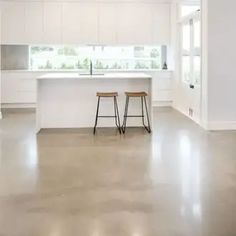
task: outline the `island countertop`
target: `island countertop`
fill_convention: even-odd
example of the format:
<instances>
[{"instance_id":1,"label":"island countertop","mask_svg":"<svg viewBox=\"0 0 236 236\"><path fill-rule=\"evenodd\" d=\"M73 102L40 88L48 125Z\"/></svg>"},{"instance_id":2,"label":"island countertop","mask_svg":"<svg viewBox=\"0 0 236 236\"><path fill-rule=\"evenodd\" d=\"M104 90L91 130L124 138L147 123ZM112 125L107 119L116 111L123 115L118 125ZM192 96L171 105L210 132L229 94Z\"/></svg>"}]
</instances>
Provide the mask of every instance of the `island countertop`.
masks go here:
<instances>
[{"instance_id":1,"label":"island countertop","mask_svg":"<svg viewBox=\"0 0 236 236\"><path fill-rule=\"evenodd\" d=\"M88 74L70 73L49 73L47 74L46 74L37 78L38 80L55 79L151 79L151 76L147 74L143 73L114 73L96 74L96 73L92 75Z\"/></svg>"},{"instance_id":2,"label":"island countertop","mask_svg":"<svg viewBox=\"0 0 236 236\"><path fill-rule=\"evenodd\" d=\"M72 73L49 73L37 78L37 96L36 119L36 130L37 132L44 128L92 128L94 125L97 102L96 92L116 92L120 95L117 97L121 120L124 113L126 98L125 92L136 92L145 91L148 95L147 100L150 113L150 119L151 121L152 107L152 78L150 75L143 73L118 73L94 74L95 75ZM100 114L107 116L114 115L114 104L112 99L101 99ZM139 115L141 111L140 103L140 99L133 99L129 109L130 115ZM101 119L99 121L99 127L114 127L114 119ZM134 117L127 120L127 126L142 126L142 119Z\"/></svg>"}]
</instances>

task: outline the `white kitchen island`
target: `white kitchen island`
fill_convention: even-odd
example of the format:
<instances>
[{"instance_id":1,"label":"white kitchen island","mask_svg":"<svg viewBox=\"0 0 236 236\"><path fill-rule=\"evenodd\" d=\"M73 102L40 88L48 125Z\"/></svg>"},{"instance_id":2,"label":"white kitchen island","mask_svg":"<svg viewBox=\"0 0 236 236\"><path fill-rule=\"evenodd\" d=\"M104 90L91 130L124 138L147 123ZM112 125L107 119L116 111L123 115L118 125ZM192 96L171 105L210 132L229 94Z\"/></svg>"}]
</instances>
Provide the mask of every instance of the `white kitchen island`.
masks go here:
<instances>
[{"instance_id":1,"label":"white kitchen island","mask_svg":"<svg viewBox=\"0 0 236 236\"><path fill-rule=\"evenodd\" d=\"M148 99L150 117L152 117L151 91L152 83L150 76L142 73L113 73L101 75L81 75L77 73L50 73L37 78L37 91L36 122L36 128L37 132L45 128L85 128L94 126L97 101L96 92L119 92L118 101L121 122L123 121L123 117L125 101L125 96L124 92L128 91L131 92L145 91L149 94ZM103 98L100 104L100 115L114 115L113 99ZM133 115L137 115L141 114L141 103L139 98L130 99L129 110L129 114ZM100 118L98 122L98 127L115 127L114 119ZM142 126L141 118L128 118L127 126Z\"/></svg>"}]
</instances>

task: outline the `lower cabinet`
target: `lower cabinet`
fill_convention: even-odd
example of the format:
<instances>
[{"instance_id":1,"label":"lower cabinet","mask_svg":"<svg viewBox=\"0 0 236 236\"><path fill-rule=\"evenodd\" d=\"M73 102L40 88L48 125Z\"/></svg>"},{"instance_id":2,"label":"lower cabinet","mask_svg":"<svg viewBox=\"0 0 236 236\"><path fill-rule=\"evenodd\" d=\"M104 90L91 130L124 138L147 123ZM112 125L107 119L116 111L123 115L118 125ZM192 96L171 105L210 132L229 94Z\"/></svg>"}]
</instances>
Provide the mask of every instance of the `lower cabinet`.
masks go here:
<instances>
[{"instance_id":1,"label":"lower cabinet","mask_svg":"<svg viewBox=\"0 0 236 236\"><path fill-rule=\"evenodd\" d=\"M3 107L26 107L30 104L30 107L35 107L37 98L37 83L36 78L48 72L41 72L19 71L2 71L2 101ZM164 105L171 105L172 99L172 71L158 71L148 72L142 71L152 76L152 101L154 106Z\"/></svg>"},{"instance_id":2,"label":"lower cabinet","mask_svg":"<svg viewBox=\"0 0 236 236\"><path fill-rule=\"evenodd\" d=\"M2 101L3 105L6 104L35 104L36 102L36 77L40 75L38 73L24 72L4 72L3 70L2 75Z\"/></svg>"},{"instance_id":3,"label":"lower cabinet","mask_svg":"<svg viewBox=\"0 0 236 236\"><path fill-rule=\"evenodd\" d=\"M156 106L168 106L172 104L173 98L173 79L172 72L170 71L161 71L159 72L154 72L150 73L152 76L152 97L153 105Z\"/></svg>"}]
</instances>

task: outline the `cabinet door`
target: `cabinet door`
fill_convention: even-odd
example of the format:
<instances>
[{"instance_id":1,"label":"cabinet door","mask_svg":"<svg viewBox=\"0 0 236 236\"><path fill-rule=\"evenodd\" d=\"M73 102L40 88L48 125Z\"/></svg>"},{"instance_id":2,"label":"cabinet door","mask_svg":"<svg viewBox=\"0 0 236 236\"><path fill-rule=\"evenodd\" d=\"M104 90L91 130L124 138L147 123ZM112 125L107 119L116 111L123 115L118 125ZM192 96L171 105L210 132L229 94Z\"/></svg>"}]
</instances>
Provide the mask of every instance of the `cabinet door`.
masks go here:
<instances>
[{"instance_id":1,"label":"cabinet door","mask_svg":"<svg viewBox=\"0 0 236 236\"><path fill-rule=\"evenodd\" d=\"M170 42L170 16L171 18L170 9L170 5L168 4L153 4L152 11L152 41L151 43L155 45L168 45Z\"/></svg>"},{"instance_id":2,"label":"cabinet door","mask_svg":"<svg viewBox=\"0 0 236 236\"><path fill-rule=\"evenodd\" d=\"M75 2L77 3L72 2L68 3L63 3L63 43L66 44L72 43L79 44L87 44L98 43L98 34L97 30L98 26L98 14L97 3Z\"/></svg>"},{"instance_id":3,"label":"cabinet door","mask_svg":"<svg viewBox=\"0 0 236 236\"><path fill-rule=\"evenodd\" d=\"M2 103L35 103L36 101L36 80L35 75L28 72L26 73L20 73L22 72L15 73L11 73L5 72L7 73L2 73Z\"/></svg>"},{"instance_id":4,"label":"cabinet door","mask_svg":"<svg viewBox=\"0 0 236 236\"><path fill-rule=\"evenodd\" d=\"M25 3L19 3L13 2L11 3L2 3L1 8L2 6L2 44L20 44L25 43Z\"/></svg>"},{"instance_id":5,"label":"cabinet door","mask_svg":"<svg viewBox=\"0 0 236 236\"><path fill-rule=\"evenodd\" d=\"M54 43L62 43L62 3L50 2L45 2L44 5L44 23L43 21L44 29L44 42L49 44Z\"/></svg>"},{"instance_id":6,"label":"cabinet door","mask_svg":"<svg viewBox=\"0 0 236 236\"><path fill-rule=\"evenodd\" d=\"M141 3L120 3L117 8L118 10L118 27L117 31L118 43L123 44L148 44L151 42L152 34L152 22L151 12L152 6L151 4Z\"/></svg>"},{"instance_id":7,"label":"cabinet door","mask_svg":"<svg viewBox=\"0 0 236 236\"><path fill-rule=\"evenodd\" d=\"M43 39L43 3L37 2L27 2L26 7L26 21L25 25L26 29L26 36L27 42L25 43L42 43Z\"/></svg>"},{"instance_id":8,"label":"cabinet door","mask_svg":"<svg viewBox=\"0 0 236 236\"><path fill-rule=\"evenodd\" d=\"M116 44L117 40L117 4L115 3L99 3L99 8L98 6L99 11L99 15L98 20L99 18L98 27L98 32L99 42L100 44L111 45Z\"/></svg>"}]
</instances>

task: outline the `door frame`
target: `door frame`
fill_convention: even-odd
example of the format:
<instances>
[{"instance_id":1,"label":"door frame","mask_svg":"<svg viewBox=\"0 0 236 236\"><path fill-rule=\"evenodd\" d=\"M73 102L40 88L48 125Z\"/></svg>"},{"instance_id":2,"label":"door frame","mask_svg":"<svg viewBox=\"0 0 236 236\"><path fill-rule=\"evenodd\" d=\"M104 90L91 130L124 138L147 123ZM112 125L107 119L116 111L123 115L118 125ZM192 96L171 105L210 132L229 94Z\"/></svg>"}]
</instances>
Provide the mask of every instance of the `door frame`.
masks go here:
<instances>
[{"instance_id":1,"label":"door frame","mask_svg":"<svg viewBox=\"0 0 236 236\"><path fill-rule=\"evenodd\" d=\"M194 62L193 60L195 55L196 55L194 51L194 22L199 21L200 21L200 27L202 23L201 11L196 11L189 15L181 18L179 17L177 21L177 39L178 43L177 48L178 48L177 53L177 59L178 75L177 73L178 81L177 79L178 85L178 92L182 93L183 97L183 98L179 99L179 104L177 104L177 109L179 110L187 116L197 123L202 126L202 60L201 61L200 76L201 78L199 84L195 84L193 76L194 66ZM183 75L182 70L183 66L182 61L182 56L184 55L183 50L183 25L186 24L191 24L190 27L190 50L189 54L190 58L190 74L191 72L190 82L184 81L182 75ZM198 105L199 109L197 117L189 115L190 111L187 111L186 105L183 101L188 97L189 94L189 97L191 92L189 86L192 85L199 90L199 98ZM201 46L200 51L200 57L202 58L202 26L201 28L201 38L200 42ZM184 95L183 92L187 92ZM192 97L192 100L196 98ZM196 92L195 94L197 96L198 96ZM192 24L190 23L192 20ZM192 96L194 96L194 92L193 94Z\"/></svg>"}]
</instances>

